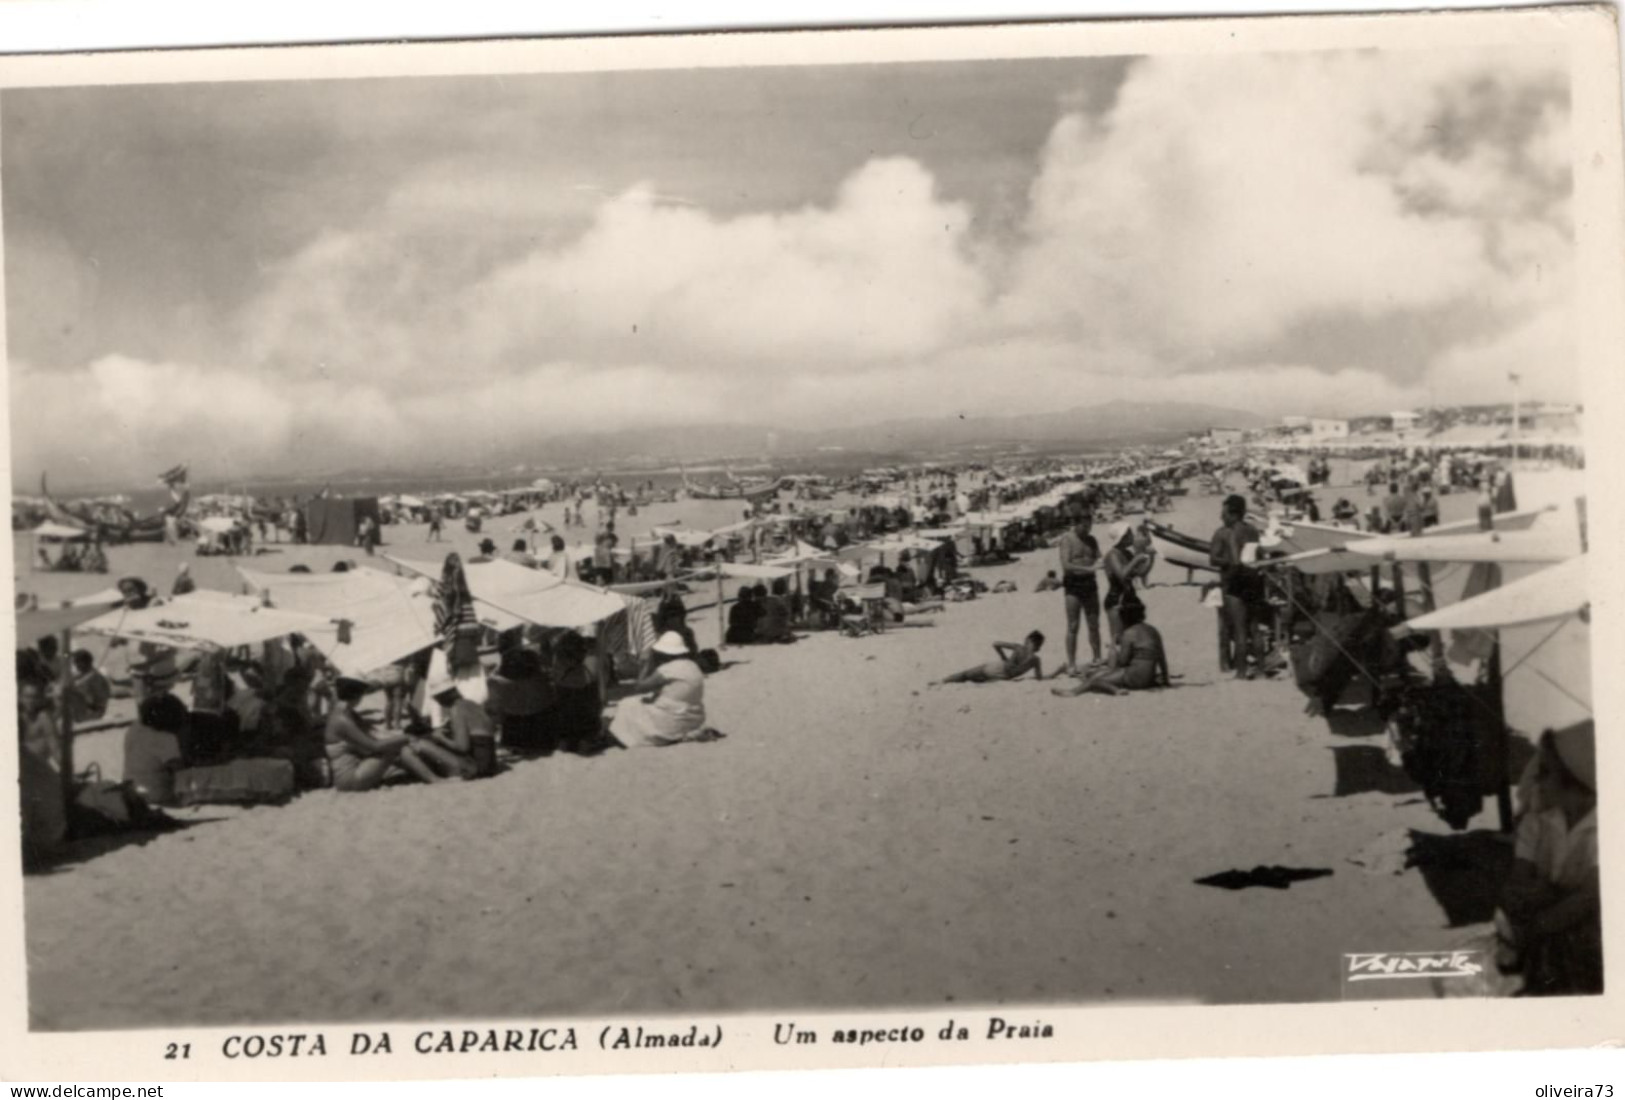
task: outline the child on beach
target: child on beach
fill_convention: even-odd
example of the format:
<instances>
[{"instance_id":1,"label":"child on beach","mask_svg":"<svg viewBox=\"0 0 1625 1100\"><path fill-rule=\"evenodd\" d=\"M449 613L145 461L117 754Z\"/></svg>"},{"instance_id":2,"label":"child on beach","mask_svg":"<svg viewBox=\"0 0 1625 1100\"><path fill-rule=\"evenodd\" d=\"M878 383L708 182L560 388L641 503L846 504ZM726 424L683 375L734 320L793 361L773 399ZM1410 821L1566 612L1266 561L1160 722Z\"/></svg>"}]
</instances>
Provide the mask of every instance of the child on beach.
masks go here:
<instances>
[{"instance_id":1,"label":"child on beach","mask_svg":"<svg viewBox=\"0 0 1625 1100\"><path fill-rule=\"evenodd\" d=\"M1000 659L955 673L938 682L932 682L929 686L936 686L940 683L980 683L1012 681L1031 671L1038 680L1043 680L1042 666L1038 654L1045 641L1043 633L1036 630L1027 635L1024 643L994 642L993 646Z\"/></svg>"}]
</instances>

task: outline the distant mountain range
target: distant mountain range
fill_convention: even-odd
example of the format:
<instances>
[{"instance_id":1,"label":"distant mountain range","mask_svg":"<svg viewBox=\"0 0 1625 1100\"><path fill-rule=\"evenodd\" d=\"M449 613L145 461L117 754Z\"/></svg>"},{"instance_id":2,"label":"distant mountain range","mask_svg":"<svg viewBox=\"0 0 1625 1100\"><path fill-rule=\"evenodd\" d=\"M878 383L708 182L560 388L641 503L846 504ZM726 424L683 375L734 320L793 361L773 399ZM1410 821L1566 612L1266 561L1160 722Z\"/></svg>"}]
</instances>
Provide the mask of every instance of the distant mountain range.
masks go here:
<instances>
[{"instance_id":1,"label":"distant mountain range","mask_svg":"<svg viewBox=\"0 0 1625 1100\"><path fill-rule=\"evenodd\" d=\"M875 454L905 454L1001 445L1074 446L1081 450L1108 449L1142 443L1166 443L1211 426L1260 427L1273 421L1256 413L1199 404L1116 401L1055 412L1004 416L969 416L896 419L870 424L819 430L775 429L758 425L711 425L560 436L535 443L525 462L598 461L636 456L680 460L732 455L770 456L783 459L837 449Z\"/></svg>"},{"instance_id":2,"label":"distant mountain range","mask_svg":"<svg viewBox=\"0 0 1625 1100\"><path fill-rule=\"evenodd\" d=\"M716 424L541 436L523 443L484 448L479 440L465 440L468 449L431 466L385 470L302 467L295 455L282 471L232 481L233 485L278 484L293 481L339 484L380 480L433 482L474 476L516 481L549 470L581 467L648 468L707 460L785 466L816 457L821 465L874 464L985 448L989 450L1102 451L1143 444L1164 445L1211 426L1261 427L1274 421L1252 412L1192 403L1153 403L1120 401L1053 412L1003 416L918 417L818 430L777 429L762 425ZM200 484L214 484L204 461L194 458L194 472Z\"/></svg>"}]
</instances>

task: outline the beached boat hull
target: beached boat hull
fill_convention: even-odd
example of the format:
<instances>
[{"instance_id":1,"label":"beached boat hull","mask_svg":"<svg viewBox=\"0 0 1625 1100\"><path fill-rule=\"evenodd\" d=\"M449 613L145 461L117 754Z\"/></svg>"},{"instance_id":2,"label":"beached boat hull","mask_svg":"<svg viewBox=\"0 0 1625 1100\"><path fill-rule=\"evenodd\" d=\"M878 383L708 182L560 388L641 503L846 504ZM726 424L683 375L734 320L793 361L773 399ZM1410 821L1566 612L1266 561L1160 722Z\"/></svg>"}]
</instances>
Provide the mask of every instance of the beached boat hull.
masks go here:
<instances>
[{"instance_id":1,"label":"beached boat hull","mask_svg":"<svg viewBox=\"0 0 1625 1100\"><path fill-rule=\"evenodd\" d=\"M1290 521L1265 531L1261 538L1261 545L1267 550L1293 554L1342 546L1372 536L1353 527L1344 527L1300 521Z\"/></svg>"},{"instance_id":2,"label":"beached boat hull","mask_svg":"<svg viewBox=\"0 0 1625 1100\"><path fill-rule=\"evenodd\" d=\"M1151 537L1153 547L1164 562L1191 571L1216 572L1210 561L1209 545L1205 541L1178 531L1172 527L1148 520L1144 525Z\"/></svg>"}]
</instances>

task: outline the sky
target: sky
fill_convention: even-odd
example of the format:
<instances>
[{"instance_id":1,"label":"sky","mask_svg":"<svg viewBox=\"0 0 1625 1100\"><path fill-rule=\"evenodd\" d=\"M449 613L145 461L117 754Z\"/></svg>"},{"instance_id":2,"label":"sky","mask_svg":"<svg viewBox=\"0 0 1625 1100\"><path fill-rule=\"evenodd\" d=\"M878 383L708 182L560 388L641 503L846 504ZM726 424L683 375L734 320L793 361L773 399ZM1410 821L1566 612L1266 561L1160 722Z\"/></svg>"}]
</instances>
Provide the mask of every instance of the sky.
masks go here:
<instances>
[{"instance_id":1,"label":"sky","mask_svg":"<svg viewBox=\"0 0 1625 1100\"><path fill-rule=\"evenodd\" d=\"M1525 398L1580 400L1575 358L1568 75L1561 57L1542 48L1469 51L1314 52L13 90L0 97L0 156L14 479L96 480L185 460L227 476L469 460L562 433L723 422L809 429L911 416L1036 413L1114 400L1195 401L1277 415L1355 415L1425 404L1510 400L1509 370L1523 374Z\"/></svg>"}]
</instances>

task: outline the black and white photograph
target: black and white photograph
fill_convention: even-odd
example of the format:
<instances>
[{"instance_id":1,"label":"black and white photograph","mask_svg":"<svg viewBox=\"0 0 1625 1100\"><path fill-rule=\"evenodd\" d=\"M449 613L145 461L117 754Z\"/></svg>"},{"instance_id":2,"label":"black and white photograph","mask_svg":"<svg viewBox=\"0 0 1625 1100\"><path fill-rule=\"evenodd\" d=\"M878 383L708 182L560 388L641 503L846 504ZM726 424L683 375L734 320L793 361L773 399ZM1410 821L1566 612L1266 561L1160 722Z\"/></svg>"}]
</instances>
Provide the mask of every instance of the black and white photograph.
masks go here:
<instances>
[{"instance_id":1,"label":"black and white photograph","mask_svg":"<svg viewBox=\"0 0 1625 1100\"><path fill-rule=\"evenodd\" d=\"M566 41L461 67L429 46L308 50L165 70L159 57L0 67L0 168L17 711L15 874L29 1035L210 1031L209 1059L348 1055L370 1027L412 1056L527 1056L527 1072L565 1072L576 1048L701 1053L750 1017L761 1057L838 1053L871 1016L912 1014L852 1057L979 1058L1111 1057L1073 1013L1183 1007L1450 1002L1451 1012L1569 997L1580 1041L1620 979L1605 961L1589 544L1618 521L1597 485L1600 383L1620 370L1619 102L1611 15L1578 7L1568 17L1419 15L1258 30L1239 20L1188 40L1086 27L667 38L652 52ZM1536 1033L1508 1011L1477 1041L1517 1047Z\"/></svg>"}]
</instances>

